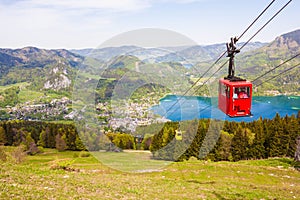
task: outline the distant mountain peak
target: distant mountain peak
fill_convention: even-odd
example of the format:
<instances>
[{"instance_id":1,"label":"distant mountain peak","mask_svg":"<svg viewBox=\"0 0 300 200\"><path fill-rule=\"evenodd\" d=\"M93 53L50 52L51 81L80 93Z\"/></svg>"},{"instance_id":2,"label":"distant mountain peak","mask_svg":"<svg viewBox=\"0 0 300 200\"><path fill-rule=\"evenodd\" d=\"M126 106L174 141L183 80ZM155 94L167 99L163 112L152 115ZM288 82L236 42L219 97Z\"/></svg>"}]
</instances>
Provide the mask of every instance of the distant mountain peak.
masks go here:
<instances>
[{"instance_id":1,"label":"distant mountain peak","mask_svg":"<svg viewBox=\"0 0 300 200\"><path fill-rule=\"evenodd\" d=\"M300 42L300 29L282 35L276 38L275 41L270 44L270 46L276 47L279 48L286 48L290 49L299 48Z\"/></svg>"},{"instance_id":2,"label":"distant mountain peak","mask_svg":"<svg viewBox=\"0 0 300 200\"><path fill-rule=\"evenodd\" d=\"M282 37L286 39L290 39L296 41L300 46L300 29L293 31L282 35Z\"/></svg>"},{"instance_id":3,"label":"distant mountain peak","mask_svg":"<svg viewBox=\"0 0 300 200\"><path fill-rule=\"evenodd\" d=\"M28 47L24 47L20 49L16 49L15 51L21 51L29 53L35 52L39 52L37 51L41 50L36 47L30 46L26 46Z\"/></svg>"}]
</instances>

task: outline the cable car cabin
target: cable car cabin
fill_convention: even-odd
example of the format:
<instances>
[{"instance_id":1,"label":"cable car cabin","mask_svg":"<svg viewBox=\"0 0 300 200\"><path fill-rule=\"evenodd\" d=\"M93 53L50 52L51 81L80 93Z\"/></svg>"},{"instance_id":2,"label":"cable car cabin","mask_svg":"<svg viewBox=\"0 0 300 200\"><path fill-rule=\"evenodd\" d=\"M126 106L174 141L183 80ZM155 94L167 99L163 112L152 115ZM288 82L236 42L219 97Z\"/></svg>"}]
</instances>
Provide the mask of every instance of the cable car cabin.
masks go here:
<instances>
[{"instance_id":1,"label":"cable car cabin","mask_svg":"<svg viewBox=\"0 0 300 200\"><path fill-rule=\"evenodd\" d=\"M235 55L241 51L234 46L239 39L235 37L236 38L231 38L231 42L226 44L227 52L229 59L228 76L223 79L219 79L219 87L218 108L222 111L227 115L231 117L238 117L251 116L251 110L252 88L252 83L241 78L235 76L235 70L234 59Z\"/></svg>"},{"instance_id":2,"label":"cable car cabin","mask_svg":"<svg viewBox=\"0 0 300 200\"><path fill-rule=\"evenodd\" d=\"M219 90L218 105L219 109L225 113L227 115L231 117L236 117L251 116L251 110L252 88L252 83L248 81L241 79L236 80L226 79L220 79L219 82Z\"/></svg>"}]
</instances>

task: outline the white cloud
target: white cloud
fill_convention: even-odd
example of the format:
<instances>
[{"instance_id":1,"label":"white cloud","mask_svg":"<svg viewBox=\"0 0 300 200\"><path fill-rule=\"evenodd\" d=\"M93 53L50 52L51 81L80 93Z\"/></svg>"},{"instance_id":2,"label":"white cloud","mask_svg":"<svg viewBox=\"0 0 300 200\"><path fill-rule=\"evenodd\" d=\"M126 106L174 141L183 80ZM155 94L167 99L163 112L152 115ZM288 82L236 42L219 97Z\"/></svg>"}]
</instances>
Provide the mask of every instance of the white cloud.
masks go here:
<instances>
[{"instance_id":1,"label":"white cloud","mask_svg":"<svg viewBox=\"0 0 300 200\"><path fill-rule=\"evenodd\" d=\"M117 0L23 0L21 1L16 1L15 0L14 5L25 7L38 8L36 7L42 8L63 9L61 10L78 9L91 9L95 10L100 9L110 10L116 12L132 11L139 10L146 8L150 6L150 4L148 0L121 0L123 1ZM12 2L8 4L12 5Z\"/></svg>"},{"instance_id":2,"label":"white cloud","mask_svg":"<svg viewBox=\"0 0 300 200\"><path fill-rule=\"evenodd\" d=\"M14 48L30 45L47 48L71 48L94 47L120 33L141 28L160 28L174 30L189 35L202 44L213 43L223 41L227 40L229 32L224 40L223 35L220 31L226 28L230 31L235 33L240 31L239 27L244 27L247 21L247 15L240 15L241 17L235 21L235 27L228 29L228 24L219 22L227 22L226 10L221 6L216 6L212 1L219 3L222 1L216 0L0 0L0 27L2 27L0 34L0 48L10 47ZM287 19L297 18L299 5L283 15L281 15L286 21L278 21L281 23L277 27L281 29L281 33L286 29L291 30L295 27L299 27L296 20L292 21ZM267 32L265 37L276 36L277 32L270 28L271 31ZM214 9L215 13L225 13L224 15L211 15L212 10L206 9ZM209 18L204 20L203 16L209 16ZM245 6L242 3L236 6ZM230 1L233 6L235 1ZM283 29L282 25L288 28ZM219 16L224 16L221 20ZM235 9L238 11L242 9Z\"/></svg>"},{"instance_id":3,"label":"white cloud","mask_svg":"<svg viewBox=\"0 0 300 200\"><path fill-rule=\"evenodd\" d=\"M195 3L200 2L213 1L211 0L157 0L157 2L170 3L185 4Z\"/></svg>"},{"instance_id":4,"label":"white cloud","mask_svg":"<svg viewBox=\"0 0 300 200\"><path fill-rule=\"evenodd\" d=\"M55 46L64 47L76 46L76 42L80 46L88 45L93 46L93 40L96 42L101 42L101 39L107 39L112 35L135 27L133 21L135 20L129 17L150 8L157 6L161 6L161 3L190 3L198 0L0 0L0 27L6 27L0 33L0 42L2 47L20 47L30 45L44 46L46 48ZM131 23L123 24L126 16Z\"/></svg>"},{"instance_id":5,"label":"white cloud","mask_svg":"<svg viewBox=\"0 0 300 200\"><path fill-rule=\"evenodd\" d=\"M85 46L88 40L92 40L93 35L104 32L106 26L111 25L114 16L110 15L105 12L98 12L92 9L88 9L91 5L83 9L74 9L76 7L52 5L46 6L45 1L41 1L44 5L38 3L32 0L25 0L7 4L0 1L0 21L0 27L5 27L0 32L0 42L2 47L14 47L12 48L27 46L37 46L47 48L51 48L54 46L67 48L77 46ZM93 45L90 41L89 45Z\"/></svg>"},{"instance_id":6,"label":"white cloud","mask_svg":"<svg viewBox=\"0 0 300 200\"><path fill-rule=\"evenodd\" d=\"M82 26L90 26L105 25L109 24L122 13L130 13L134 11L138 11L144 9L150 5L148 0L71 0L13 0L9 2L5 0L0 1L0 15L1 19L6 19L0 21L0 24L6 24L12 26L22 26L26 25L28 28L28 23L32 27L34 26L40 28L45 26L49 27L62 25L62 28L66 28L70 25L79 24Z\"/></svg>"}]
</instances>

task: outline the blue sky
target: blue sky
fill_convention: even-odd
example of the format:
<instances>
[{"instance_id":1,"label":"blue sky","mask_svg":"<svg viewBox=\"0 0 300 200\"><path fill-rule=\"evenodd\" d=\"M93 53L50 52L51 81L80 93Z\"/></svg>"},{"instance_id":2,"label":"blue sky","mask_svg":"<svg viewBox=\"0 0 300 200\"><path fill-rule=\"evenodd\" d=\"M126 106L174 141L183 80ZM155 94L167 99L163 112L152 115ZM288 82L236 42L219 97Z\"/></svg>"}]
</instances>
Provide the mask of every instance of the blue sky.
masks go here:
<instances>
[{"instance_id":1,"label":"blue sky","mask_svg":"<svg viewBox=\"0 0 300 200\"><path fill-rule=\"evenodd\" d=\"M0 0L0 48L20 48L26 46L35 46L41 48L92 48L99 46L102 43L119 34L129 31L145 28L155 28L171 30L182 34L201 45L227 42L231 36L239 36L243 31L253 20L271 1L271 0L198 0L79 0ZM293 0L291 4L270 23L253 41L270 42L277 36L293 30L300 29L300 0ZM245 41L288 0L276 0L275 2L265 15L249 33L243 37L241 41Z\"/></svg>"}]
</instances>

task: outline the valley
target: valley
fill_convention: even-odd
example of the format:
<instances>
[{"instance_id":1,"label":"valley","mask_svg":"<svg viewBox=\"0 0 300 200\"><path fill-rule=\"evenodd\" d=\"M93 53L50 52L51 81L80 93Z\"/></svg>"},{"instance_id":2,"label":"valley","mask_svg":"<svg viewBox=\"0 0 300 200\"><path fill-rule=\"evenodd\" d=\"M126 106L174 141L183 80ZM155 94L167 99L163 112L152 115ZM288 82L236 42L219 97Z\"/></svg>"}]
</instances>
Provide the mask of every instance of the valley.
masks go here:
<instances>
[{"instance_id":1,"label":"valley","mask_svg":"<svg viewBox=\"0 0 300 200\"><path fill-rule=\"evenodd\" d=\"M180 95L196 82L201 75L218 55L224 50L226 44L217 44L215 45L158 49L152 48L147 49L134 46L127 46L98 49L66 50L49 50L27 47L20 49L0 49L0 67L1 71L0 88L0 119L59 120L71 120L84 118L82 110L86 106L90 107L92 113L99 123L115 129L122 127L126 127L133 132L138 125L148 124L167 120L154 114L148 109L159 104L159 100L168 94L175 94ZM300 51L299 39L300 29L296 31L279 36L270 44L255 42L250 44L237 58L237 67L238 76L245 77L249 80L253 80L262 73L286 60ZM295 68L292 73L284 74L271 81L264 83L259 87L254 87L254 95L259 96L290 95L300 95L299 76L299 68ZM213 71L207 73L195 86L202 87L201 91L196 88L185 95L207 96L212 97L216 95L218 77L226 76L227 66L208 80ZM300 58L296 58L285 67L276 69L270 76L280 73L288 66L293 66ZM255 83L260 84L269 77L265 77ZM222 59L220 63L226 61ZM205 87L200 86L205 83Z\"/></svg>"}]
</instances>

